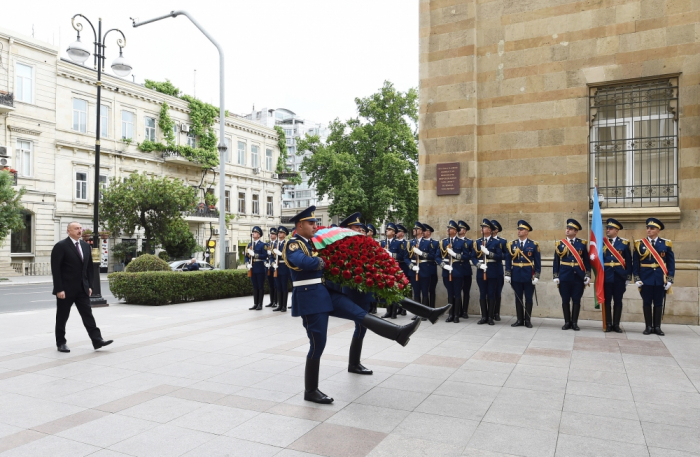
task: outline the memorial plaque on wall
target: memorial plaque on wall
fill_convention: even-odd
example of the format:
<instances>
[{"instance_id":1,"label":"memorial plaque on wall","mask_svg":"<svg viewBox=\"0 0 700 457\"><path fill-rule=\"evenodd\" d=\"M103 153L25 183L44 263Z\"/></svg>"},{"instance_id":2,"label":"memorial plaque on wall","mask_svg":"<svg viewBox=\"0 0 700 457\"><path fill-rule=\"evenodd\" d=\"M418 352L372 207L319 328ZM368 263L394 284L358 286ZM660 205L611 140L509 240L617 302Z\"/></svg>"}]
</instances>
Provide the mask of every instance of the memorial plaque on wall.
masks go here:
<instances>
[{"instance_id":1,"label":"memorial plaque on wall","mask_svg":"<svg viewBox=\"0 0 700 457\"><path fill-rule=\"evenodd\" d=\"M455 162L453 163L444 163L436 165L437 191L437 196L446 195L460 195L460 162Z\"/></svg>"}]
</instances>

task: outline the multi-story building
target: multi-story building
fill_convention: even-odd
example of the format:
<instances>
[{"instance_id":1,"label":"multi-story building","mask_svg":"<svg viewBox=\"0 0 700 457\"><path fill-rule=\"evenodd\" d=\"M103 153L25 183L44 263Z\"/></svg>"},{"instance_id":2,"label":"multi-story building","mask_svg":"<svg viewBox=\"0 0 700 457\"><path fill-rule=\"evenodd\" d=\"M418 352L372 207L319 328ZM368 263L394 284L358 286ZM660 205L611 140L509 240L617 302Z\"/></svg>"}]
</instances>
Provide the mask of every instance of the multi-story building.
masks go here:
<instances>
[{"instance_id":1,"label":"multi-story building","mask_svg":"<svg viewBox=\"0 0 700 457\"><path fill-rule=\"evenodd\" d=\"M92 230L94 185L96 172L101 183L120 180L134 172L180 179L192 186L200 186L203 168L174 153L142 152L137 145L144 140L163 141L164 135L158 126L159 112L164 101L169 105L176 143L196 146L197 138L190 132L189 103L177 97L166 95L124 79L103 74L101 105L101 154L100 171L95 171L96 93L96 71L60 58L58 48L0 28L0 144L6 152L4 159L10 167L17 170L18 185L28 190L23 199L26 229L12 233L0 252L0 263L48 263L52 246L63 237L68 223L75 220ZM210 239L226 242L229 251L238 251L237 246L247 244L252 226L257 225L266 229L280 225L282 185L274 173L279 154L278 136L275 130L230 114L226 119L226 142L228 148L226 160L225 195L220 196L218 167L207 174L200 198L204 202L204 192L213 193L219 200L218 210L202 205L185 217L200 246ZM218 216L220 207L235 217L223 239L218 232ZM139 249L143 233L135 233L133 237L123 237ZM103 260L103 267L112 266L108 255ZM106 246L108 251L113 243L121 240L112 239ZM14 101L7 95L14 94Z\"/></svg>"},{"instance_id":2,"label":"multi-story building","mask_svg":"<svg viewBox=\"0 0 700 457\"><path fill-rule=\"evenodd\" d=\"M319 198L315 188L309 184L308 177L300 168L304 159L310 152L297 150L297 140L307 135L317 135L324 142L328 135L326 126L300 117L292 111L284 108L270 109L264 108L260 110L254 110L244 117L249 120L262 124L271 128L278 126L284 130L288 154L287 167L289 171L300 173L302 182L296 186L290 183L285 184L282 197L282 216L284 221L302 209L311 205L317 205L316 215L321 219L323 224L329 224L332 220L328 210L329 202L327 197Z\"/></svg>"},{"instance_id":3,"label":"multi-story building","mask_svg":"<svg viewBox=\"0 0 700 457\"><path fill-rule=\"evenodd\" d=\"M450 219L462 218L476 228L483 216L500 221L507 239L515 238L518 219L528 220L535 229L531 236L540 243L544 264L535 316L562 317L560 294L551 280L555 240L562 239L567 218L575 218L585 226L578 236L588 240L591 198L597 184L602 201L603 218L613 217L625 224L620 236L631 240L645 237L645 219L658 216L667 226L660 236L672 240L677 262L673 295L667 295L665 321L699 325L700 241L697 236L700 207L700 65L699 2L662 0L573 1L543 0L534 1L420 0L420 220L441 228ZM438 166L443 163L460 163L458 180L450 183L452 195L439 195ZM641 299L632 284L626 292L623 320L643 321ZM581 318L601 319L600 310L595 309L592 288L587 288ZM513 312L514 297L506 285L503 302Z\"/></svg>"}]
</instances>

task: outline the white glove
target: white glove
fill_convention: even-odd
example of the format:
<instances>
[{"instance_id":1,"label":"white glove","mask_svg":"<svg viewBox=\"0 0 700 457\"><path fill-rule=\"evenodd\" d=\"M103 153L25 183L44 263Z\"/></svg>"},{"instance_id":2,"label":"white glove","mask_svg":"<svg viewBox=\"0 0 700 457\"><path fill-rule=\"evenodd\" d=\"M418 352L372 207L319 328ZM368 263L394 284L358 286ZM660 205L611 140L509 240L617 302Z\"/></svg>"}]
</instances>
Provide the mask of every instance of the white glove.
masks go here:
<instances>
[{"instance_id":1,"label":"white glove","mask_svg":"<svg viewBox=\"0 0 700 457\"><path fill-rule=\"evenodd\" d=\"M487 270L487 265L484 263L480 263L478 266L478 268L486 272Z\"/></svg>"},{"instance_id":2,"label":"white glove","mask_svg":"<svg viewBox=\"0 0 700 457\"><path fill-rule=\"evenodd\" d=\"M510 284L511 282L511 276L505 276L504 279L506 283Z\"/></svg>"},{"instance_id":3,"label":"white glove","mask_svg":"<svg viewBox=\"0 0 700 457\"><path fill-rule=\"evenodd\" d=\"M450 248L448 248L447 251L449 255L455 258L457 257L457 254Z\"/></svg>"},{"instance_id":4,"label":"white glove","mask_svg":"<svg viewBox=\"0 0 700 457\"><path fill-rule=\"evenodd\" d=\"M282 254L282 252L277 249L274 249L273 251L277 256L281 256Z\"/></svg>"},{"instance_id":5,"label":"white glove","mask_svg":"<svg viewBox=\"0 0 700 457\"><path fill-rule=\"evenodd\" d=\"M421 250L416 247L414 247L412 251L420 256L424 255L423 254L423 252Z\"/></svg>"},{"instance_id":6,"label":"white glove","mask_svg":"<svg viewBox=\"0 0 700 457\"><path fill-rule=\"evenodd\" d=\"M481 252L485 253L483 254L489 255L490 253L490 252L483 244L481 247Z\"/></svg>"},{"instance_id":7,"label":"white glove","mask_svg":"<svg viewBox=\"0 0 700 457\"><path fill-rule=\"evenodd\" d=\"M664 287L664 290L668 291L671 287L674 284L670 282L667 282Z\"/></svg>"},{"instance_id":8,"label":"white glove","mask_svg":"<svg viewBox=\"0 0 700 457\"><path fill-rule=\"evenodd\" d=\"M637 287L641 287L643 286L643 282L642 281L639 281L635 282L635 284Z\"/></svg>"},{"instance_id":9,"label":"white glove","mask_svg":"<svg viewBox=\"0 0 700 457\"><path fill-rule=\"evenodd\" d=\"M449 265L443 265L443 269L444 269L448 271L452 271L453 269L453 267Z\"/></svg>"},{"instance_id":10,"label":"white glove","mask_svg":"<svg viewBox=\"0 0 700 457\"><path fill-rule=\"evenodd\" d=\"M553 281L557 286L558 284L559 286L560 282L559 278L554 278Z\"/></svg>"},{"instance_id":11,"label":"white glove","mask_svg":"<svg viewBox=\"0 0 700 457\"><path fill-rule=\"evenodd\" d=\"M392 252L387 248L383 249L389 254L392 255Z\"/></svg>"},{"instance_id":12,"label":"white glove","mask_svg":"<svg viewBox=\"0 0 700 457\"><path fill-rule=\"evenodd\" d=\"M254 257L255 253L254 250L250 249L248 249L247 252L249 256Z\"/></svg>"},{"instance_id":13,"label":"white glove","mask_svg":"<svg viewBox=\"0 0 700 457\"><path fill-rule=\"evenodd\" d=\"M249 271L252 267L253 266L249 263L246 263L246 267Z\"/></svg>"},{"instance_id":14,"label":"white glove","mask_svg":"<svg viewBox=\"0 0 700 457\"><path fill-rule=\"evenodd\" d=\"M325 263L323 259L322 258L318 258L319 262L319 269L322 270L325 268Z\"/></svg>"},{"instance_id":15,"label":"white glove","mask_svg":"<svg viewBox=\"0 0 700 457\"><path fill-rule=\"evenodd\" d=\"M539 279L540 278L533 278L532 283L534 285L536 285L538 283Z\"/></svg>"},{"instance_id":16,"label":"white glove","mask_svg":"<svg viewBox=\"0 0 700 457\"><path fill-rule=\"evenodd\" d=\"M412 270L416 272L420 271L419 266L415 265L411 267Z\"/></svg>"},{"instance_id":17,"label":"white glove","mask_svg":"<svg viewBox=\"0 0 700 457\"><path fill-rule=\"evenodd\" d=\"M588 285L590 282L590 277L585 277L584 280L584 285Z\"/></svg>"},{"instance_id":18,"label":"white glove","mask_svg":"<svg viewBox=\"0 0 700 457\"><path fill-rule=\"evenodd\" d=\"M264 264L266 268L270 268L270 264L269 262L265 262Z\"/></svg>"}]
</instances>

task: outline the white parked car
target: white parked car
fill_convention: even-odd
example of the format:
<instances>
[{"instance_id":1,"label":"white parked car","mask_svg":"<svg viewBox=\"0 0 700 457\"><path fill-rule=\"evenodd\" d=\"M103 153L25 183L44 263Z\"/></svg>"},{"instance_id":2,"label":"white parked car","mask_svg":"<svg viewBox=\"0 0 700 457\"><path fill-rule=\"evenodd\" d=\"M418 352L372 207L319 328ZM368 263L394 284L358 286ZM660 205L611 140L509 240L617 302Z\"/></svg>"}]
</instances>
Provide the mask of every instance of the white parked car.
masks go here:
<instances>
[{"instance_id":1,"label":"white parked car","mask_svg":"<svg viewBox=\"0 0 700 457\"><path fill-rule=\"evenodd\" d=\"M170 262L170 266L173 271L189 271L184 268L188 264L189 260L182 260ZM206 271L217 270L211 265L203 261L198 261L199 271Z\"/></svg>"}]
</instances>

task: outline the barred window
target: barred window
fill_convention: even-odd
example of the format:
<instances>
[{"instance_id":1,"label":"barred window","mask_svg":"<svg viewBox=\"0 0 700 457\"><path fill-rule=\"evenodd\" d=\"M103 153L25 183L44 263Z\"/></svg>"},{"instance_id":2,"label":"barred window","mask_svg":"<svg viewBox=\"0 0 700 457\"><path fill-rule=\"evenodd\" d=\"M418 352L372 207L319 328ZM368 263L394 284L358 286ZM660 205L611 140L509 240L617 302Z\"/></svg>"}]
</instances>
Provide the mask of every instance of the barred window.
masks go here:
<instances>
[{"instance_id":1,"label":"barred window","mask_svg":"<svg viewBox=\"0 0 700 457\"><path fill-rule=\"evenodd\" d=\"M590 141L590 186L593 191L597 181L598 192L602 197L601 206L614 208L633 207L678 206L678 129L677 122L678 86L676 77L662 80L647 81L590 88L589 105L591 124Z\"/></svg>"}]
</instances>

